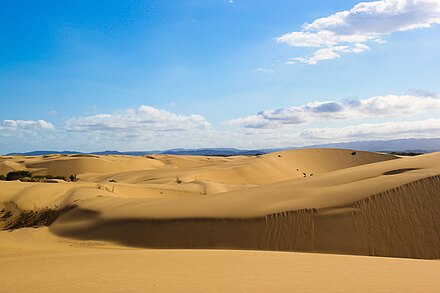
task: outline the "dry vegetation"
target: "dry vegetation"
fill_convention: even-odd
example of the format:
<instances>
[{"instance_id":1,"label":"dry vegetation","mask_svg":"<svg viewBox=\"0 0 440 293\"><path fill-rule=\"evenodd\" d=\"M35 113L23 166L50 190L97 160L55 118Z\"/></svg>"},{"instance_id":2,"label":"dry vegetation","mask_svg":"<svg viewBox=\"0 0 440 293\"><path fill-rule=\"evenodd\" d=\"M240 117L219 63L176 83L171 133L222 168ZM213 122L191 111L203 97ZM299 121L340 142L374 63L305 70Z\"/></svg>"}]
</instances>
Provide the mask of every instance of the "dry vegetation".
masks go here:
<instances>
[{"instance_id":1,"label":"dry vegetation","mask_svg":"<svg viewBox=\"0 0 440 293\"><path fill-rule=\"evenodd\" d=\"M48 226L52 224L61 214L67 211L67 209L60 209L56 206L53 207L35 208L31 210L23 210L19 208L15 202L7 202L3 204L4 208L0 210L0 229L5 230L11 230L29 227L36 228L44 226Z\"/></svg>"}]
</instances>

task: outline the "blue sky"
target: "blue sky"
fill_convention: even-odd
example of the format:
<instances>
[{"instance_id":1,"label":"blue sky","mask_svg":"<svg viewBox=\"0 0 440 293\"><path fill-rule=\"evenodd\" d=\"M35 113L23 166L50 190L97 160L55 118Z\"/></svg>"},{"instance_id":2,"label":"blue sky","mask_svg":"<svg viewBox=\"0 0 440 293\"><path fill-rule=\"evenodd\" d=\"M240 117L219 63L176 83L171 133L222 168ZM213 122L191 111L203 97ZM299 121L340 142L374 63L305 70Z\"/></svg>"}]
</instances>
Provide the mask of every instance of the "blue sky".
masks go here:
<instances>
[{"instance_id":1,"label":"blue sky","mask_svg":"<svg viewBox=\"0 0 440 293\"><path fill-rule=\"evenodd\" d=\"M175 1L90 1L10 1L3 3L0 12L0 153L40 149L89 151L106 149L143 150L183 147L228 147L249 148L282 147L339 141L389 139L407 137L436 137L440 135L440 57L440 0L331 1L250 1L243 0Z\"/></svg>"}]
</instances>

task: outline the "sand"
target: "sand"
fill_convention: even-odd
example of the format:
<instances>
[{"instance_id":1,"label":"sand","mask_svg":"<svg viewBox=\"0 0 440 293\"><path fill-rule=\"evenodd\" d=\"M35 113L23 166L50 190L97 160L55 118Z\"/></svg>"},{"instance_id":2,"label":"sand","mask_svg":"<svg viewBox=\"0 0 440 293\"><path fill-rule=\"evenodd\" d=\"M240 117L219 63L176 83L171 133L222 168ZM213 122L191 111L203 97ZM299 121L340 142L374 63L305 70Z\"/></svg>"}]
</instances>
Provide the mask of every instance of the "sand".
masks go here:
<instances>
[{"instance_id":1,"label":"sand","mask_svg":"<svg viewBox=\"0 0 440 293\"><path fill-rule=\"evenodd\" d=\"M440 268L440 173L440 153L409 157L367 152L333 149L311 149L280 152L258 156L217 157L156 155L142 157L120 156L55 155L32 157L0 157L0 175L15 170L27 170L36 175L77 176L79 181L51 183L0 181L0 227L17 229L0 232L1 262L9 266L2 266L1 276L7 276L4 289L20 285L20 291L31 291L38 279L46 291L54 291L66 282L70 291L104 290L117 291L125 286L130 289L146 288L160 292L180 291L249 292L286 291L291 287L303 292L326 291L381 291L434 292L439 290L440 282L432 277ZM40 271L31 277L23 278L24 273Z\"/></svg>"},{"instance_id":2,"label":"sand","mask_svg":"<svg viewBox=\"0 0 440 293\"><path fill-rule=\"evenodd\" d=\"M99 292L271 292L439 292L440 284L437 277L440 272L440 261L336 255L257 251L223 250L173 250L128 249L94 241L77 241L55 237L45 228L25 228L11 232L0 232L0 261L1 291L12 292Z\"/></svg>"}]
</instances>

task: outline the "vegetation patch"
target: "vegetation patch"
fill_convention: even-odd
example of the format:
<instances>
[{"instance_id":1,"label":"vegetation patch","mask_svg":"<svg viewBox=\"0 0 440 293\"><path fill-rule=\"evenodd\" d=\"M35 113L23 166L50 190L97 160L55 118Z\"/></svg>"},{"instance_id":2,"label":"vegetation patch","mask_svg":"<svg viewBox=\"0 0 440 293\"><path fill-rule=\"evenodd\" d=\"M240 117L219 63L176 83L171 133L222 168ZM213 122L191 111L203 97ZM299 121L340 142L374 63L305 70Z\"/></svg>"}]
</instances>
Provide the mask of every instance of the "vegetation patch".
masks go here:
<instances>
[{"instance_id":1,"label":"vegetation patch","mask_svg":"<svg viewBox=\"0 0 440 293\"><path fill-rule=\"evenodd\" d=\"M18 207L15 202L8 202L4 204L4 208L0 210L0 230L11 230L28 227L32 227L36 228L44 226L48 226L52 224L59 216L71 208L58 209L58 206L48 207L31 210L23 210Z\"/></svg>"},{"instance_id":2,"label":"vegetation patch","mask_svg":"<svg viewBox=\"0 0 440 293\"><path fill-rule=\"evenodd\" d=\"M22 182L32 182L53 183L57 183L56 179L57 180L70 181L74 182L77 181L77 177L73 174L69 176L68 180L65 179L67 178L63 176L45 175L33 175L31 172L22 170L20 171L13 171L9 172L6 176L2 175L0 175L0 180L13 181L18 180Z\"/></svg>"},{"instance_id":3,"label":"vegetation patch","mask_svg":"<svg viewBox=\"0 0 440 293\"><path fill-rule=\"evenodd\" d=\"M105 186L104 184L98 183L97 183L95 187L98 189L113 193L114 193L115 188L113 187L115 186L109 187Z\"/></svg>"},{"instance_id":4,"label":"vegetation patch","mask_svg":"<svg viewBox=\"0 0 440 293\"><path fill-rule=\"evenodd\" d=\"M33 174L28 171L11 171L13 172L9 172L6 176L6 180L9 181L19 180L27 178L31 178Z\"/></svg>"}]
</instances>

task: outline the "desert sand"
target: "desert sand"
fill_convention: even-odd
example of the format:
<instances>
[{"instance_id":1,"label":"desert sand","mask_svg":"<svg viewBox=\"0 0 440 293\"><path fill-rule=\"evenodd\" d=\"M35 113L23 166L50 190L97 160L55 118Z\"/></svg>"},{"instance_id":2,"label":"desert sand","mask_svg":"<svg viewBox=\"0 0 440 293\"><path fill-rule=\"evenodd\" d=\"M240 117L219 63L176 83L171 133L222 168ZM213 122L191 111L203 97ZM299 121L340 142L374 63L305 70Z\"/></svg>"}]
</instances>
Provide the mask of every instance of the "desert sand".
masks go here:
<instances>
[{"instance_id":1,"label":"desert sand","mask_svg":"<svg viewBox=\"0 0 440 293\"><path fill-rule=\"evenodd\" d=\"M30 171L34 175L77 176L76 183L59 180L55 183L0 181L0 245L2 289L25 291L57 291L61 286L69 291L127 291L259 292L296 290L302 292L330 291L439 292L440 282L437 277L440 268L440 153L403 157L387 154L336 149L307 149L280 152L258 156L217 157L154 155L144 157L79 155L18 156L0 157L0 174L18 170Z\"/></svg>"}]
</instances>

